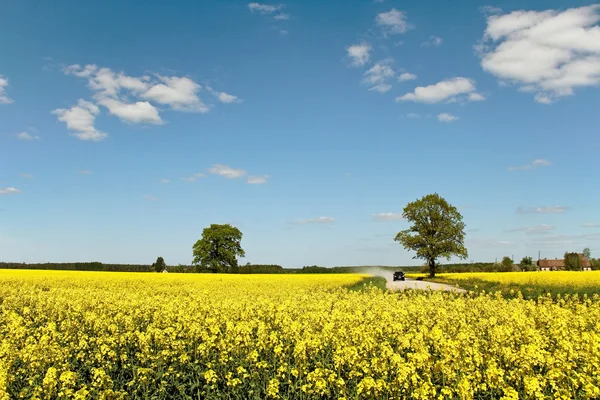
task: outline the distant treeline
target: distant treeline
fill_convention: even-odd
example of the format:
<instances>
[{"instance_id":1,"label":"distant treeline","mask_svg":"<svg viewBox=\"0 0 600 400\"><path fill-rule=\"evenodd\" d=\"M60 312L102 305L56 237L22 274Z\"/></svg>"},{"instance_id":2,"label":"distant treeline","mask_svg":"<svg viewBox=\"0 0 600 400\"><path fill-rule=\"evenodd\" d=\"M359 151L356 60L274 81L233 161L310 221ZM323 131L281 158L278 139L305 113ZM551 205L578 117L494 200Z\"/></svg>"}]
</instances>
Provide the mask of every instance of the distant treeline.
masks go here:
<instances>
[{"instance_id":1,"label":"distant treeline","mask_svg":"<svg viewBox=\"0 0 600 400\"><path fill-rule=\"evenodd\" d=\"M61 263L38 263L32 264L20 263L0 262L0 269L22 269L45 270L62 270L85 271L108 271L131 272L153 272L151 265L119 264L105 264L98 262L83 262Z\"/></svg>"}]
</instances>

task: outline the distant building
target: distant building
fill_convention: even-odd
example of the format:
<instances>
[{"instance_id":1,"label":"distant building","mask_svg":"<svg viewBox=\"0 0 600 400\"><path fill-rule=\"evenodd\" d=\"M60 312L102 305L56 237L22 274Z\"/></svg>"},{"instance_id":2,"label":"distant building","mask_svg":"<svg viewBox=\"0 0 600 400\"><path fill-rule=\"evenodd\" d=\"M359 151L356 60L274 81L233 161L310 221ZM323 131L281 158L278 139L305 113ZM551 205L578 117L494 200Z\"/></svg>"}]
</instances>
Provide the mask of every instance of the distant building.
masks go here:
<instances>
[{"instance_id":1,"label":"distant building","mask_svg":"<svg viewBox=\"0 0 600 400\"><path fill-rule=\"evenodd\" d=\"M565 270L566 267L564 259L558 259L550 260L546 259L542 259L537 261L537 265L540 271L558 271ZM582 253L578 253L581 263L583 271L591 271L591 265L589 261Z\"/></svg>"}]
</instances>

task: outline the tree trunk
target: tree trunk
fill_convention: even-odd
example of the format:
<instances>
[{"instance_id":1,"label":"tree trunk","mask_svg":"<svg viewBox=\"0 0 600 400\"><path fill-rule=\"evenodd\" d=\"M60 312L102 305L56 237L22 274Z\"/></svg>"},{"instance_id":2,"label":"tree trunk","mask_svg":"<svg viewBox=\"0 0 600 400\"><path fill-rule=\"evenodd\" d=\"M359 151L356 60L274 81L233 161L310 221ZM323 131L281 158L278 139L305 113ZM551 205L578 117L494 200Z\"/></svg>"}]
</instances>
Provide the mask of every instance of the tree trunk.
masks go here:
<instances>
[{"instance_id":1,"label":"tree trunk","mask_svg":"<svg viewBox=\"0 0 600 400\"><path fill-rule=\"evenodd\" d=\"M434 278L435 277L436 269L435 259L430 259L429 262L429 276L430 278Z\"/></svg>"}]
</instances>

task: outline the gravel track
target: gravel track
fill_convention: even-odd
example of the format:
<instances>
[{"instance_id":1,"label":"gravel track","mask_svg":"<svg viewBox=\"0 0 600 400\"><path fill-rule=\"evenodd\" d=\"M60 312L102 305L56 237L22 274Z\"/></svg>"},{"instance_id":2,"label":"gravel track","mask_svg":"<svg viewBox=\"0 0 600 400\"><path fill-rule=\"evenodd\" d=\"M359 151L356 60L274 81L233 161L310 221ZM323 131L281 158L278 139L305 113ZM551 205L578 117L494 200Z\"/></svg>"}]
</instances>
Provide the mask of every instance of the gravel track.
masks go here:
<instances>
[{"instance_id":1,"label":"gravel track","mask_svg":"<svg viewBox=\"0 0 600 400\"><path fill-rule=\"evenodd\" d=\"M388 278L386 276L387 282L387 288L395 291L408 289L431 290L437 290L454 291L463 293L467 290L450 285L437 283L426 281L419 281L411 279L407 279L404 281L393 281L392 277Z\"/></svg>"}]
</instances>

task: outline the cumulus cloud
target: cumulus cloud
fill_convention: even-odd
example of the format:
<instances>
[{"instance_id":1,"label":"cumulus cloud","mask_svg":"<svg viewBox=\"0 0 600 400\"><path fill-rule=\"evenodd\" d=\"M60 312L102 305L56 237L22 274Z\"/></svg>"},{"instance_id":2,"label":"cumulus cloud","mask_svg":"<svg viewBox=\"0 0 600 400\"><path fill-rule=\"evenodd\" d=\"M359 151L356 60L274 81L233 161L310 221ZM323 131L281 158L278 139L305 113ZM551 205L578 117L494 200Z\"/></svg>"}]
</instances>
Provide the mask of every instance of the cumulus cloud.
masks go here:
<instances>
[{"instance_id":1,"label":"cumulus cloud","mask_svg":"<svg viewBox=\"0 0 600 400\"><path fill-rule=\"evenodd\" d=\"M236 169L232 168L227 165L219 164L214 164L209 170L210 173L225 177L225 178L232 179L240 178L246 175L246 171L242 169Z\"/></svg>"},{"instance_id":2,"label":"cumulus cloud","mask_svg":"<svg viewBox=\"0 0 600 400\"><path fill-rule=\"evenodd\" d=\"M95 119L100 112L97 105L79 98L78 104L68 109L59 108L51 112L57 116L58 120L66 123L68 129L74 132L70 134L81 140L98 141L105 139L108 135L105 133L97 130L94 125Z\"/></svg>"},{"instance_id":3,"label":"cumulus cloud","mask_svg":"<svg viewBox=\"0 0 600 400\"><path fill-rule=\"evenodd\" d=\"M457 77L447 80L438 82L436 84L424 87L418 87L412 92L396 98L396 101L410 101L433 104L443 101L473 101L469 96L474 93L477 94L474 80L461 77Z\"/></svg>"},{"instance_id":4,"label":"cumulus cloud","mask_svg":"<svg viewBox=\"0 0 600 400\"><path fill-rule=\"evenodd\" d=\"M390 11L377 14L375 21L377 26L379 26L385 34L398 34L405 33L410 27L407 20L406 14L394 8L393 7Z\"/></svg>"},{"instance_id":5,"label":"cumulus cloud","mask_svg":"<svg viewBox=\"0 0 600 400\"><path fill-rule=\"evenodd\" d=\"M0 188L0 195L8 195L21 193L21 191L20 190L13 187L9 187L5 188Z\"/></svg>"},{"instance_id":6,"label":"cumulus cloud","mask_svg":"<svg viewBox=\"0 0 600 400\"><path fill-rule=\"evenodd\" d=\"M21 132L16 135L16 137L20 140L27 141L40 140L40 137L38 136L32 135L27 132Z\"/></svg>"},{"instance_id":7,"label":"cumulus cloud","mask_svg":"<svg viewBox=\"0 0 600 400\"><path fill-rule=\"evenodd\" d=\"M324 224L331 223L335 222L335 219L331 217L321 216L323 217L319 217L311 219L298 220L290 222L290 223L295 224Z\"/></svg>"},{"instance_id":8,"label":"cumulus cloud","mask_svg":"<svg viewBox=\"0 0 600 400\"><path fill-rule=\"evenodd\" d=\"M364 74L363 82L372 87L369 90L381 92L379 93L384 93L390 90L392 86L388 83L395 75L395 73L391 66L393 60L387 59L378 62L366 71Z\"/></svg>"},{"instance_id":9,"label":"cumulus cloud","mask_svg":"<svg viewBox=\"0 0 600 400\"><path fill-rule=\"evenodd\" d=\"M437 117L439 121L444 122L451 122L455 121L459 119L460 118L449 113L439 113Z\"/></svg>"},{"instance_id":10,"label":"cumulus cloud","mask_svg":"<svg viewBox=\"0 0 600 400\"><path fill-rule=\"evenodd\" d=\"M0 74L0 104L10 104L14 102L11 98L9 98L6 92L6 87L9 85L8 78L4 77Z\"/></svg>"},{"instance_id":11,"label":"cumulus cloud","mask_svg":"<svg viewBox=\"0 0 600 400\"><path fill-rule=\"evenodd\" d=\"M561 213L567 211L569 207L563 206L553 206L531 207L525 207L521 206L516 209L516 213L520 214L541 213Z\"/></svg>"},{"instance_id":12,"label":"cumulus cloud","mask_svg":"<svg viewBox=\"0 0 600 400\"><path fill-rule=\"evenodd\" d=\"M372 214L372 218L378 221L396 221L404 219L401 213L397 213L383 212L385 213Z\"/></svg>"},{"instance_id":13,"label":"cumulus cloud","mask_svg":"<svg viewBox=\"0 0 600 400\"><path fill-rule=\"evenodd\" d=\"M534 98L538 103L549 104L563 96L573 95L576 88L598 86L600 81L600 4L559 11L555 10L533 11L520 10L501 15L491 15L487 17L487 27L481 42L475 47L481 58L481 68L505 82L520 86L536 93Z\"/></svg>"},{"instance_id":14,"label":"cumulus cloud","mask_svg":"<svg viewBox=\"0 0 600 400\"><path fill-rule=\"evenodd\" d=\"M197 95L197 93L201 88L201 86L189 78L185 77L174 77L158 76L161 82L151 86L148 90L141 94L142 98L156 102L160 104L169 105L172 109L180 111L200 112L204 113L209 111L209 107L203 103Z\"/></svg>"},{"instance_id":15,"label":"cumulus cloud","mask_svg":"<svg viewBox=\"0 0 600 400\"><path fill-rule=\"evenodd\" d=\"M400 74L397 80L401 82L413 80L417 79L417 75L410 73L407 72Z\"/></svg>"},{"instance_id":16,"label":"cumulus cloud","mask_svg":"<svg viewBox=\"0 0 600 400\"><path fill-rule=\"evenodd\" d=\"M348 57L351 59L351 65L357 67L363 66L369 62L370 57L371 45L363 41L362 43L350 45L346 49Z\"/></svg>"},{"instance_id":17,"label":"cumulus cloud","mask_svg":"<svg viewBox=\"0 0 600 400\"><path fill-rule=\"evenodd\" d=\"M535 168L547 166L551 165L551 161L544 159L536 159L531 162L531 163L518 166L514 166L508 167L509 172L510 171L517 171L534 169Z\"/></svg>"},{"instance_id":18,"label":"cumulus cloud","mask_svg":"<svg viewBox=\"0 0 600 400\"><path fill-rule=\"evenodd\" d=\"M547 234L555 229L555 227L551 225L539 225L537 226L531 226L516 228L505 230L505 232L522 232L526 234L533 235L543 234Z\"/></svg>"},{"instance_id":19,"label":"cumulus cloud","mask_svg":"<svg viewBox=\"0 0 600 400\"><path fill-rule=\"evenodd\" d=\"M208 85L207 90L213 94L220 102L225 104L238 103L242 102L243 101L236 96L223 92L218 92L209 86Z\"/></svg>"},{"instance_id":20,"label":"cumulus cloud","mask_svg":"<svg viewBox=\"0 0 600 400\"><path fill-rule=\"evenodd\" d=\"M119 100L111 98L102 98L98 100L98 104L99 104L107 108L110 114L116 116L124 122L133 123L163 124L163 122L157 110L153 105L146 101L140 101L133 103L125 103Z\"/></svg>"}]
</instances>

